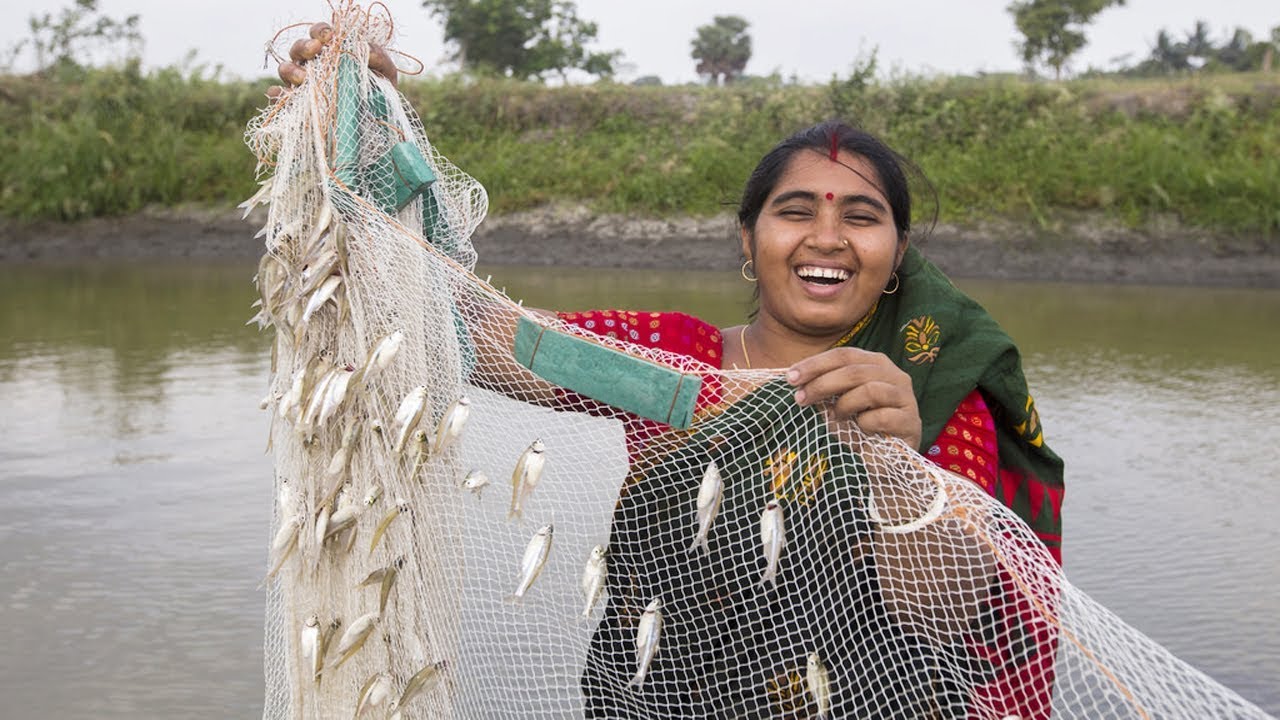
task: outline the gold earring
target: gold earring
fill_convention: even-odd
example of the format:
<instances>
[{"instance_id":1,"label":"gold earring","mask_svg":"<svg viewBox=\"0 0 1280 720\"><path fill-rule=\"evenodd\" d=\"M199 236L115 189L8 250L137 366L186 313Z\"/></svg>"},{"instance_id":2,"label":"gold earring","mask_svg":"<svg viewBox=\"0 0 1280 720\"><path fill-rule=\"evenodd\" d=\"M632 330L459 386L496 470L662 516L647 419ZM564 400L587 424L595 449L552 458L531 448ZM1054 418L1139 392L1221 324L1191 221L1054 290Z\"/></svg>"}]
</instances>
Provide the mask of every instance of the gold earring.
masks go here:
<instances>
[{"instance_id":1,"label":"gold earring","mask_svg":"<svg viewBox=\"0 0 1280 720\"><path fill-rule=\"evenodd\" d=\"M753 274L748 276L748 267L751 267L754 274L753 260L749 259L743 264L740 272L745 281L755 283L758 278Z\"/></svg>"},{"instance_id":2,"label":"gold earring","mask_svg":"<svg viewBox=\"0 0 1280 720\"><path fill-rule=\"evenodd\" d=\"M898 275L895 270L892 276L893 284L892 290L887 288L881 292L886 295L891 295L897 292L900 286L900 280Z\"/></svg>"}]
</instances>

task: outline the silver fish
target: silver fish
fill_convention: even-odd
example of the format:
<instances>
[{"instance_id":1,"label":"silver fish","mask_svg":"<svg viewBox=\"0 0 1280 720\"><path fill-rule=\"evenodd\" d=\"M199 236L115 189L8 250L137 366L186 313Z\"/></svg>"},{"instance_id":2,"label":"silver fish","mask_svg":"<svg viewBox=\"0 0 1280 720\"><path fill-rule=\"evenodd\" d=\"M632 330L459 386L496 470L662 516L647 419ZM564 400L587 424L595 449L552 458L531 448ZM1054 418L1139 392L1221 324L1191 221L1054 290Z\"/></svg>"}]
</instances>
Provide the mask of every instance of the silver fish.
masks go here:
<instances>
[{"instance_id":1,"label":"silver fish","mask_svg":"<svg viewBox=\"0 0 1280 720\"><path fill-rule=\"evenodd\" d=\"M274 565L260 584L259 588L264 587L279 571L285 562L297 548L301 524L300 519L296 516L291 516L282 522L272 542L272 552L277 558Z\"/></svg>"},{"instance_id":2,"label":"silver fish","mask_svg":"<svg viewBox=\"0 0 1280 720\"><path fill-rule=\"evenodd\" d=\"M329 275L311 295L304 309L300 322L305 325L315 313L327 302L331 300L342 282L341 275Z\"/></svg>"},{"instance_id":3,"label":"silver fish","mask_svg":"<svg viewBox=\"0 0 1280 720\"><path fill-rule=\"evenodd\" d=\"M348 530L353 529L363 506L356 504L351 504L341 507L330 515L324 539L328 540Z\"/></svg>"},{"instance_id":4,"label":"silver fish","mask_svg":"<svg viewBox=\"0 0 1280 720\"><path fill-rule=\"evenodd\" d=\"M418 386L409 392L402 401L395 415L396 440L393 448L397 454L402 453L410 436L420 420L424 409L427 390L426 386Z\"/></svg>"},{"instance_id":5,"label":"silver fish","mask_svg":"<svg viewBox=\"0 0 1280 720\"><path fill-rule=\"evenodd\" d=\"M404 338L403 331L395 330L380 340L370 352L362 368L361 375L366 389L370 389L372 380L376 376L389 365L398 353Z\"/></svg>"},{"instance_id":6,"label":"silver fish","mask_svg":"<svg viewBox=\"0 0 1280 720\"><path fill-rule=\"evenodd\" d=\"M279 417L292 420L292 412L302 404L308 376L311 369L309 365L304 365L295 374L289 389L282 398L277 408Z\"/></svg>"},{"instance_id":7,"label":"silver fish","mask_svg":"<svg viewBox=\"0 0 1280 720\"><path fill-rule=\"evenodd\" d=\"M274 179L273 177L264 180L260 182L260 187L253 196L240 203L237 207L244 210L242 220L246 219L253 209L258 205L269 201Z\"/></svg>"},{"instance_id":8,"label":"silver fish","mask_svg":"<svg viewBox=\"0 0 1280 720\"><path fill-rule=\"evenodd\" d=\"M348 386L355 371L344 368L336 368L333 377L327 386L320 410L315 421L316 427L321 427L331 418L335 415L346 398Z\"/></svg>"},{"instance_id":9,"label":"silver fish","mask_svg":"<svg viewBox=\"0 0 1280 720\"><path fill-rule=\"evenodd\" d=\"M636 640L637 656L637 671L635 675L629 682L628 686L642 687L646 675L650 665L657 651L663 627L663 620L660 598L654 598L645 609L638 625Z\"/></svg>"},{"instance_id":10,"label":"silver fish","mask_svg":"<svg viewBox=\"0 0 1280 720\"><path fill-rule=\"evenodd\" d=\"M478 497L480 497L484 488L490 483L487 477L481 470L471 470L464 478L461 484L462 488L470 491Z\"/></svg>"},{"instance_id":11,"label":"silver fish","mask_svg":"<svg viewBox=\"0 0 1280 720\"><path fill-rule=\"evenodd\" d=\"M319 647L320 629L318 616L312 614L306 618L300 637L300 648L307 667L312 672L314 676L318 676L322 667L323 658Z\"/></svg>"},{"instance_id":12,"label":"silver fish","mask_svg":"<svg viewBox=\"0 0 1280 720\"><path fill-rule=\"evenodd\" d=\"M828 718L831 707L831 695L829 673L816 652L811 652L808 656L806 674L807 687L818 709L817 718Z\"/></svg>"},{"instance_id":13,"label":"silver fish","mask_svg":"<svg viewBox=\"0 0 1280 720\"><path fill-rule=\"evenodd\" d=\"M367 507L372 507L372 505L376 504L383 494L383 487L379 484L374 484L366 493L362 500L363 504Z\"/></svg>"},{"instance_id":14,"label":"silver fish","mask_svg":"<svg viewBox=\"0 0 1280 720\"><path fill-rule=\"evenodd\" d=\"M315 426L327 396L329 384L337 377L337 373L342 372L342 368L332 368L326 372L316 383L297 425L297 429L306 442L313 438L315 434Z\"/></svg>"},{"instance_id":15,"label":"silver fish","mask_svg":"<svg viewBox=\"0 0 1280 720\"><path fill-rule=\"evenodd\" d=\"M337 669L361 649L380 619L380 612L371 612L360 617L349 626L343 634L337 645L336 650L340 657L333 665L333 669Z\"/></svg>"},{"instance_id":16,"label":"silver fish","mask_svg":"<svg viewBox=\"0 0 1280 720\"><path fill-rule=\"evenodd\" d=\"M394 569L398 571L405 564L405 557L397 557L391 564L384 567L372 570L356 587L365 587L382 583L383 578L389 570Z\"/></svg>"},{"instance_id":17,"label":"silver fish","mask_svg":"<svg viewBox=\"0 0 1280 720\"><path fill-rule=\"evenodd\" d=\"M538 577L548 558L552 544L553 530L553 524L549 523L539 528L526 546L520 565L520 571L517 589L510 599L514 601L522 600L532 584Z\"/></svg>"},{"instance_id":18,"label":"silver fish","mask_svg":"<svg viewBox=\"0 0 1280 720\"><path fill-rule=\"evenodd\" d=\"M581 580L581 587L585 597L585 605L582 615L588 617L605 586L607 575L607 552L605 547L597 544L593 549L587 562Z\"/></svg>"},{"instance_id":19,"label":"silver fish","mask_svg":"<svg viewBox=\"0 0 1280 720\"><path fill-rule=\"evenodd\" d=\"M334 636L343 623L340 618L334 618L329 624L322 629L319 636L318 651L318 661L314 676L314 679L318 684L321 680L321 676L323 669L323 664L326 658Z\"/></svg>"},{"instance_id":20,"label":"silver fish","mask_svg":"<svg viewBox=\"0 0 1280 720\"><path fill-rule=\"evenodd\" d=\"M545 460L545 447L540 439L536 439L521 455L512 474L512 498L508 518L521 517L524 503L536 487L541 477Z\"/></svg>"},{"instance_id":21,"label":"silver fish","mask_svg":"<svg viewBox=\"0 0 1280 720\"><path fill-rule=\"evenodd\" d=\"M326 469L326 476L341 480L346 475L361 427L361 423L354 419L349 419L344 429L339 449L335 453Z\"/></svg>"},{"instance_id":22,"label":"silver fish","mask_svg":"<svg viewBox=\"0 0 1280 720\"><path fill-rule=\"evenodd\" d=\"M397 499L395 507L384 515L376 527L371 541L370 550L370 556L374 552L391 523L402 514L408 512L409 508L408 504L402 499Z\"/></svg>"},{"instance_id":23,"label":"silver fish","mask_svg":"<svg viewBox=\"0 0 1280 720\"><path fill-rule=\"evenodd\" d=\"M390 677L384 673L376 673L369 678L361 688L358 696L355 717L360 718L370 711L379 708L390 698L392 691L392 685Z\"/></svg>"},{"instance_id":24,"label":"silver fish","mask_svg":"<svg viewBox=\"0 0 1280 720\"><path fill-rule=\"evenodd\" d=\"M436 432L434 444L431 450L431 455L436 458L459 437L469 416L471 400L464 396L460 396L450 407L441 419Z\"/></svg>"},{"instance_id":25,"label":"silver fish","mask_svg":"<svg viewBox=\"0 0 1280 720\"><path fill-rule=\"evenodd\" d=\"M441 660L424 667L409 680L399 699L392 704L389 708L392 712L389 720L401 720L403 708L436 683L446 666L446 661Z\"/></svg>"},{"instance_id":26,"label":"silver fish","mask_svg":"<svg viewBox=\"0 0 1280 720\"><path fill-rule=\"evenodd\" d=\"M771 499L767 503L760 519L760 535L766 562L766 569L761 580L761 585L767 583L776 588L776 580L781 552L785 544L785 521L782 507L776 499Z\"/></svg>"},{"instance_id":27,"label":"silver fish","mask_svg":"<svg viewBox=\"0 0 1280 720\"><path fill-rule=\"evenodd\" d=\"M333 511L332 503L326 502L318 508L313 527L315 544L318 549L323 547L324 540L328 537L328 531L330 518ZM321 556L317 553L316 560L318 565Z\"/></svg>"},{"instance_id":28,"label":"silver fish","mask_svg":"<svg viewBox=\"0 0 1280 720\"><path fill-rule=\"evenodd\" d=\"M310 235L303 245L303 254L310 254L321 243L328 232L333 221L333 209L329 202L322 201Z\"/></svg>"},{"instance_id":29,"label":"silver fish","mask_svg":"<svg viewBox=\"0 0 1280 720\"><path fill-rule=\"evenodd\" d=\"M427 433L420 429L414 432L413 436L414 438L413 445L416 449L414 453L414 461L409 474L409 479L415 479L420 469L426 462L430 454Z\"/></svg>"},{"instance_id":30,"label":"silver fish","mask_svg":"<svg viewBox=\"0 0 1280 720\"><path fill-rule=\"evenodd\" d=\"M339 265L339 258L336 252L330 248L321 252L317 256L306 261L299 275L300 285L297 292L302 296L313 294L327 279L333 276Z\"/></svg>"},{"instance_id":31,"label":"silver fish","mask_svg":"<svg viewBox=\"0 0 1280 720\"><path fill-rule=\"evenodd\" d=\"M717 514L722 499L723 487L722 479L715 462L711 461L707 466L698 492L696 506L696 516L698 527L697 534L690 548L691 551L699 547L703 549L704 554L710 554L708 539L709 530Z\"/></svg>"}]
</instances>

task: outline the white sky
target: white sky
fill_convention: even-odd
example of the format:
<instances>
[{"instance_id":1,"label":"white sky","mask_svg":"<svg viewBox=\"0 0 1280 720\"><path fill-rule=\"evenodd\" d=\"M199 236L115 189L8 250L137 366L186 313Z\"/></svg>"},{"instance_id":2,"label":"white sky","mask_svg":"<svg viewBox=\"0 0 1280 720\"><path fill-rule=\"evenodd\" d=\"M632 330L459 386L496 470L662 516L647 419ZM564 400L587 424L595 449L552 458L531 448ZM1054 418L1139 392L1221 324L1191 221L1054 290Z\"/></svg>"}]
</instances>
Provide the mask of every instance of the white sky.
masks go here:
<instances>
[{"instance_id":1,"label":"white sky","mask_svg":"<svg viewBox=\"0 0 1280 720\"><path fill-rule=\"evenodd\" d=\"M827 81L833 73L844 74L859 55L877 47L882 76L887 71L961 73L1016 71L1022 67L1013 46L1017 34L1005 0L907 0L867 2L852 0L739 0L577 0L579 16L599 23L599 49L621 49L626 65L619 79L629 80L642 75L658 75L668 84L697 80L689 47L696 28L719 14L738 14L749 20L754 52L746 72L761 75L776 71L808 81ZM291 22L326 18L329 9L326 0L99 0L99 9L113 19L139 13L145 40L144 59L149 66L179 63L192 48L199 64L222 65L226 75L249 78L274 73L274 69L263 71L263 44L280 27ZM1126 5L1105 10L1087 30L1089 44L1074 60L1073 69L1112 68L1115 58L1129 54L1128 65L1147 56L1159 28L1181 37L1199 18L1209 22L1215 42L1220 42L1236 27L1243 27L1261 39L1280 23L1280 1L1264 0L1127 0ZM446 55L438 22L429 16L418 0L384 0L397 24L399 48L424 60L430 66L441 66ZM71 0L6 0L0 12L0 49L8 47L28 34L28 16L71 5Z\"/></svg>"}]
</instances>

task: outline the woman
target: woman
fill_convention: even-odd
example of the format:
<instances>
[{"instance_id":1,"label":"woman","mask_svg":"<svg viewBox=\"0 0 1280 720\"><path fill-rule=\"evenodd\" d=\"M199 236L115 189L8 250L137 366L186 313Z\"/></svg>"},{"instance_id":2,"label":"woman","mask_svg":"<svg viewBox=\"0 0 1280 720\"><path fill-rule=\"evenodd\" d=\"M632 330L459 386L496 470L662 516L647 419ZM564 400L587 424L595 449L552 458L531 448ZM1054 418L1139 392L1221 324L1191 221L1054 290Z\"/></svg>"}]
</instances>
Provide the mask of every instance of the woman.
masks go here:
<instances>
[{"instance_id":1,"label":"woman","mask_svg":"<svg viewBox=\"0 0 1280 720\"><path fill-rule=\"evenodd\" d=\"M713 458L726 476L753 477L752 463L778 473L782 461L775 457L712 457L698 449L698 435L751 434L754 427L803 425L805 418L779 415L778 405L825 406L830 416L852 419L865 432L898 437L946 469L969 479L1020 515L1059 563L1062 462L1046 447L1013 343L988 315L909 245L911 198L901 159L877 138L841 123L829 122L806 129L782 142L763 158L747 183L739 210L744 279L755 284L759 306L750 323L721 330L684 314L605 311L559 314L562 319L583 329L678 353L721 368L787 367L788 392L767 387L746 398L717 387L702 392L702 404L734 407L700 427L684 445L688 460L663 447L662 467L686 466L695 474ZM968 638L971 673L984 681L955 688L922 670L932 653L926 640L894 634L892 618L877 612L835 643L830 621L820 630L829 648L881 646L909 660L870 664L895 668L892 678L843 684L877 689L843 698L847 710L889 716L920 714L965 716L974 696L995 712L1047 718L1055 639L1042 628L1020 642L1011 641L1033 609L992 602L982 628L1002 627L997 641ZM663 558L656 568L645 553L685 519L655 515L651 508L669 505L667 487L690 487L647 472L658 463L645 458L644 438L659 431L647 420L627 423L634 468L614 519L610 570L622 578L667 577L667 581L637 591L611 586L611 604L596 636L583 687L595 716L627 716L634 697L611 698L609 689L633 667L621 649L634 640L636 616L645 598L683 593L680 587L718 588L720 595L742 594L742 579L710 578L703 569ZM679 696L700 714L784 712L787 671L766 678L780 704L767 708L740 705L751 689L734 686L743 672L713 672L725 650L706 638L741 637L741 627L759 621L704 602L684 606L685 624L698 629L683 639L664 638L664 656L681 659L655 668L652 682L670 685L654 693ZM812 615L815 607L867 608L878 581L863 584L861 596L815 599L782 590L789 603L806 610L769 618L772 631L804 636L794 617ZM802 580L807 587L825 576L880 575L873 570L807 564ZM829 445L815 456L831 467L841 462L842 449ZM992 577L992 598L1011 588L1008 578ZM749 535L755 517L745 512L736 524ZM759 639L741 643L756 648L771 641ZM843 458L856 475L858 458Z\"/></svg>"}]
</instances>

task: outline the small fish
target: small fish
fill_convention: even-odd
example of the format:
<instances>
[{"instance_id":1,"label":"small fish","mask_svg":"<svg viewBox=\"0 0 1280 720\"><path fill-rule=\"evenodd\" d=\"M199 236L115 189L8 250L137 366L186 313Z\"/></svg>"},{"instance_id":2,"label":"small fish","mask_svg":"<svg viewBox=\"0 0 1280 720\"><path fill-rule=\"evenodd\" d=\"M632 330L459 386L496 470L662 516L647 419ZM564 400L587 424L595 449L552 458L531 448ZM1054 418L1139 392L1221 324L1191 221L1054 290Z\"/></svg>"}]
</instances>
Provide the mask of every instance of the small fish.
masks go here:
<instances>
[{"instance_id":1,"label":"small fish","mask_svg":"<svg viewBox=\"0 0 1280 720\"><path fill-rule=\"evenodd\" d=\"M272 550L277 556L276 562L258 587L262 587L276 575L290 556L297 548L300 531L301 523L298 517L294 516L283 521L272 542Z\"/></svg>"},{"instance_id":2,"label":"small fish","mask_svg":"<svg viewBox=\"0 0 1280 720\"><path fill-rule=\"evenodd\" d=\"M442 418L437 428L434 445L431 450L431 455L436 458L459 437L469 416L471 402L466 396L461 396L451 405Z\"/></svg>"},{"instance_id":3,"label":"small fish","mask_svg":"<svg viewBox=\"0 0 1280 720\"><path fill-rule=\"evenodd\" d=\"M351 624L343 634L337 645L336 650L340 657L331 668L336 670L361 649L372 632L380 619L380 612L371 612L360 617Z\"/></svg>"},{"instance_id":4,"label":"small fish","mask_svg":"<svg viewBox=\"0 0 1280 720\"><path fill-rule=\"evenodd\" d=\"M520 565L520 571L517 589L509 600L519 602L539 575L547 560L551 549L553 533L553 523L548 523L540 528L529 541L523 555Z\"/></svg>"},{"instance_id":5,"label":"small fish","mask_svg":"<svg viewBox=\"0 0 1280 720\"><path fill-rule=\"evenodd\" d=\"M586 564L581 580L581 587L585 597L585 606L582 615L588 617L604 588L607 575L607 552L605 547L597 544L593 549Z\"/></svg>"},{"instance_id":6,"label":"small fish","mask_svg":"<svg viewBox=\"0 0 1280 720\"><path fill-rule=\"evenodd\" d=\"M637 671L635 675L629 682L628 686L642 687L646 675L650 665L657 651L663 627L663 620L660 598L654 598L645 609L638 625L636 640L637 656Z\"/></svg>"},{"instance_id":7,"label":"small fish","mask_svg":"<svg viewBox=\"0 0 1280 720\"><path fill-rule=\"evenodd\" d=\"M317 549L322 548L324 541L328 536L328 531L331 515L333 511L332 503L328 502L319 505L314 522L314 538ZM318 553L316 559L317 564L321 561Z\"/></svg>"},{"instance_id":8,"label":"small fish","mask_svg":"<svg viewBox=\"0 0 1280 720\"><path fill-rule=\"evenodd\" d=\"M295 374L289 389L281 399L277 409L278 415L283 419L291 419L292 411L302 405L308 375L311 369L308 365L304 365Z\"/></svg>"},{"instance_id":9,"label":"small fish","mask_svg":"<svg viewBox=\"0 0 1280 720\"><path fill-rule=\"evenodd\" d=\"M334 376L328 384L322 402L320 410L315 420L316 429L322 426L335 415L346 398L348 386L354 371L346 368L335 368Z\"/></svg>"},{"instance_id":10,"label":"small fish","mask_svg":"<svg viewBox=\"0 0 1280 720\"><path fill-rule=\"evenodd\" d=\"M360 718L368 712L379 708L390 698L392 691L392 683L390 677L384 673L375 673L364 683L359 692L355 717Z\"/></svg>"},{"instance_id":11,"label":"small fish","mask_svg":"<svg viewBox=\"0 0 1280 720\"><path fill-rule=\"evenodd\" d=\"M327 302L333 299L336 292L342 281L341 275L329 275L311 295L304 308L300 324L305 325L316 312Z\"/></svg>"},{"instance_id":12,"label":"small fish","mask_svg":"<svg viewBox=\"0 0 1280 720\"><path fill-rule=\"evenodd\" d=\"M408 504L402 499L397 499L396 506L385 514L376 527L371 541L370 550L370 556L374 552L391 523L398 517L409 510Z\"/></svg>"},{"instance_id":13,"label":"small fish","mask_svg":"<svg viewBox=\"0 0 1280 720\"><path fill-rule=\"evenodd\" d=\"M322 285L327 278L333 276L338 267L339 259L335 251L330 249L322 252L317 256L306 261L299 275L300 286L297 291L300 296L311 295Z\"/></svg>"},{"instance_id":14,"label":"small fish","mask_svg":"<svg viewBox=\"0 0 1280 720\"><path fill-rule=\"evenodd\" d=\"M785 543L785 523L783 510L777 499L770 499L766 505L760 520L760 535L766 562L766 569L761 580L761 585L767 583L776 588L776 580L781 552Z\"/></svg>"},{"instance_id":15,"label":"small fish","mask_svg":"<svg viewBox=\"0 0 1280 720\"><path fill-rule=\"evenodd\" d=\"M324 628L320 631L318 646L318 656L314 673L314 678L315 682L320 683L323 670L323 664L327 656L333 638L342 623L341 619L335 618Z\"/></svg>"},{"instance_id":16,"label":"small fish","mask_svg":"<svg viewBox=\"0 0 1280 720\"><path fill-rule=\"evenodd\" d=\"M380 585L385 574L393 568L397 570L402 567L405 561L404 557L397 557L390 565L371 571L356 587L365 587L377 584Z\"/></svg>"},{"instance_id":17,"label":"small fish","mask_svg":"<svg viewBox=\"0 0 1280 720\"><path fill-rule=\"evenodd\" d=\"M545 447L540 439L536 439L521 455L512 474L512 499L508 518L521 517L524 503L535 488L540 480L545 460Z\"/></svg>"},{"instance_id":18,"label":"small fish","mask_svg":"<svg viewBox=\"0 0 1280 720\"><path fill-rule=\"evenodd\" d=\"M419 429L414 432L414 440L413 444L416 449L414 453L414 461L410 471L409 477L411 480L416 478L419 470L426 462L430 454L429 452L428 437L425 431Z\"/></svg>"},{"instance_id":19,"label":"small fish","mask_svg":"<svg viewBox=\"0 0 1280 720\"><path fill-rule=\"evenodd\" d=\"M353 529L363 506L356 504L350 504L340 508L329 516L328 524L324 540L329 540L346 531Z\"/></svg>"},{"instance_id":20,"label":"small fish","mask_svg":"<svg viewBox=\"0 0 1280 720\"><path fill-rule=\"evenodd\" d=\"M371 417L369 420L369 430L376 436L380 438L384 436L385 427L381 419L376 417Z\"/></svg>"},{"instance_id":21,"label":"small fish","mask_svg":"<svg viewBox=\"0 0 1280 720\"><path fill-rule=\"evenodd\" d=\"M827 718L831 708L831 700L830 681L828 671L816 652L812 652L808 655L806 677L807 687L818 709L817 718Z\"/></svg>"},{"instance_id":22,"label":"small fish","mask_svg":"<svg viewBox=\"0 0 1280 720\"><path fill-rule=\"evenodd\" d=\"M297 428L304 440L309 442L315 435L315 425L323 407L329 384L335 379L336 373L341 372L342 368L332 368L325 373L316 383L310 398L307 403L305 409L300 416Z\"/></svg>"},{"instance_id":23,"label":"small fish","mask_svg":"<svg viewBox=\"0 0 1280 720\"><path fill-rule=\"evenodd\" d=\"M440 660L425 667L409 679L399 699L388 708L392 711L391 720L401 720L403 707L434 685L447 665L446 661Z\"/></svg>"},{"instance_id":24,"label":"small fish","mask_svg":"<svg viewBox=\"0 0 1280 720\"><path fill-rule=\"evenodd\" d=\"M383 494L383 489L381 485L376 483L371 486L362 499L363 504L367 507L371 507L376 504Z\"/></svg>"},{"instance_id":25,"label":"small fish","mask_svg":"<svg viewBox=\"0 0 1280 720\"><path fill-rule=\"evenodd\" d=\"M361 375L366 390L371 388L372 380L389 365L398 353L404 338L403 331L395 330L380 340L370 352L361 370Z\"/></svg>"},{"instance_id":26,"label":"small fish","mask_svg":"<svg viewBox=\"0 0 1280 720\"><path fill-rule=\"evenodd\" d=\"M462 488L468 490L474 494L479 498L483 490L490 483L487 477L481 470L471 470L464 478L461 484Z\"/></svg>"},{"instance_id":27,"label":"small fish","mask_svg":"<svg viewBox=\"0 0 1280 720\"><path fill-rule=\"evenodd\" d=\"M300 636L300 648L307 667L312 671L315 676L319 675L322 665L323 658L319 648L320 629L318 616L312 614L306 618Z\"/></svg>"},{"instance_id":28,"label":"small fish","mask_svg":"<svg viewBox=\"0 0 1280 720\"><path fill-rule=\"evenodd\" d=\"M260 187L253 196L240 203L237 207L244 210L242 220L246 219L253 209L258 205L269 201L273 185L273 178L268 178L260 182Z\"/></svg>"},{"instance_id":29,"label":"small fish","mask_svg":"<svg viewBox=\"0 0 1280 720\"><path fill-rule=\"evenodd\" d=\"M711 525L715 518L722 500L723 490L722 479L715 462L711 461L707 466L698 492L696 504L696 516L698 527L697 533L690 550L702 547L705 556L710 554L708 536Z\"/></svg>"},{"instance_id":30,"label":"small fish","mask_svg":"<svg viewBox=\"0 0 1280 720\"><path fill-rule=\"evenodd\" d=\"M383 574L380 582L379 605L379 613L384 612L389 595L391 590L394 586L398 576L399 568L403 565L403 561L398 561L387 567Z\"/></svg>"},{"instance_id":31,"label":"small fish","mask_svg":"<svg viewBox=\"0 0 1280 720\"><path fill-rule=\"evenodd\" d=\"M351 418L344 428L342 439L339 448L331 459L326 469L326 476L341 480L345 478L360 430L362 424Z\"/></svg>"},{"instance_id":32,"label":"small fish","mask_svg":"<svg viewBox=\"0 0 1280 720\"><path fill-rule=\"evenodd\" d=\"M426 386L418 386L409 392L402 401L395 415L396 440L393 448L395 453L399 454L403 452L409 438L416 427L423 413L427 391Z\"/></svg>"},{"instance_id":33,"label":"small fish","mask_svg":"<svg viewBox=\"0 0 1280 720\"><path fill-rule=\"evenodd\" d=\"M330 203L326 201L322 201L310 235L303 245L303 250L304 254L308 254L321 243L323 239L328 232L333 221L333 209Z\"/></svg>"}]
</instances>

